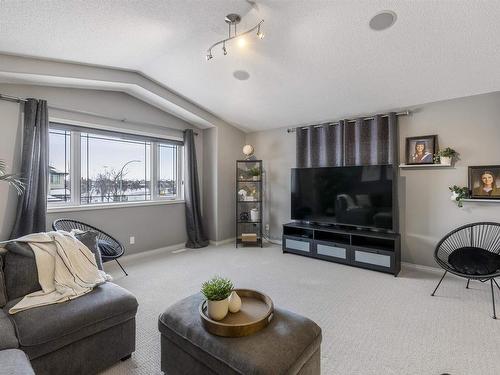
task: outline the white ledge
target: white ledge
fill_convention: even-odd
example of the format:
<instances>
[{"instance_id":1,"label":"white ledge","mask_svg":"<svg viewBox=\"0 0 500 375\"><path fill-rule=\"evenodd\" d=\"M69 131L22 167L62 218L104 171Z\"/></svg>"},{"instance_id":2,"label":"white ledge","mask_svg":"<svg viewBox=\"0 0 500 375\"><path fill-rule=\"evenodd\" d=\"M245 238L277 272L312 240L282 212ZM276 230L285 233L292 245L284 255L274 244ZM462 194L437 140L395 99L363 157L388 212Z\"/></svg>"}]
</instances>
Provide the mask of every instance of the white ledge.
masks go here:
<instances>
[{"instance_id":1,"label":"white ledge","mask_svg":"<svg viewBox=\"0 0 500 375\"><path fill-rule=\"evenodd\" d=\"M462 202L467 202L484 203L500 203L500 199L485 199L477 198L479 199L474 199L470 198L472 199L463 199Z\"/></svg>"},{"instance_id":2,"label":"white ledge","mask_svg":"<svg viewBox=\"0 0 500 375\"><path fill-rule=\"evenodd\" d=\"M454 168L454 165L434 164L401 164L400 163L399 168L404 169L416 169L435 168L439 169L442 168Z\"/></svg>"},{"instance_id":3,"label":"white ledge","mask_svg":"<svg viewBox=\"0 0 500 375\"><path fill-rule=\"evenodd\" d=\"M76 205L70 206L71 205L52 206L47 208L47 213L70 212L80 211L97 210L109 209L120 208L128 208L148 206L164 205L177 204L183 204L186 202L183 200L158 200L154 201L126 202L115 203L97 204Z\"/></svg>"}]
</instances>

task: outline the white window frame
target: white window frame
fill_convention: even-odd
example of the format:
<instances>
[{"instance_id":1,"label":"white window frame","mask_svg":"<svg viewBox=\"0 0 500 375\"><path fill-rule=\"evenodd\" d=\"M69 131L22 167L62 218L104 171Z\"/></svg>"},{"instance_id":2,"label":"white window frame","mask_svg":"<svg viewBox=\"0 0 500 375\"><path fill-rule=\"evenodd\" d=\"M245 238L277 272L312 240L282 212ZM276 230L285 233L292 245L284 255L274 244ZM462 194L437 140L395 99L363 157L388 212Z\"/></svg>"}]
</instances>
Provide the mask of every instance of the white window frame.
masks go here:
<instances>
[{"instance_id":1,"label":"white window frame","mask_svg":"<svg viewBox=\"0 0 500 375\"><path fill-rule=\"evenodd\" d=\"M57 123L59 128L64 129L64 125L68 125L68 129L71 135L70 138L70 200L65 202L47 202L47 208L48 212L58 212L84 210L105 209L123 207L145 206L163 204L169 204L184 203L184 147L181 145L177 145L177 168L178 172L177 179L177 195L170 197L159 196L158 178L160 173L160 166L158 154L159 150L158 146L163 138L166 143L182 140L179 138L167 138L165 137L138 131L133 131L92 124L83 123L75 121L51 118L49 121L49 130L53 123ZM132 135L136 137L144 137L146 142L150 142L150 169L151 199L142 201L121 202L111 203L81 203L81 131L70 129L71 126L78 126L83 128L87 128L90 134L94 130L103 130L110 133L111 137L113 132ZM146 138L152 137L158 139L152 141Z\"/></svg>"}]
</instances>

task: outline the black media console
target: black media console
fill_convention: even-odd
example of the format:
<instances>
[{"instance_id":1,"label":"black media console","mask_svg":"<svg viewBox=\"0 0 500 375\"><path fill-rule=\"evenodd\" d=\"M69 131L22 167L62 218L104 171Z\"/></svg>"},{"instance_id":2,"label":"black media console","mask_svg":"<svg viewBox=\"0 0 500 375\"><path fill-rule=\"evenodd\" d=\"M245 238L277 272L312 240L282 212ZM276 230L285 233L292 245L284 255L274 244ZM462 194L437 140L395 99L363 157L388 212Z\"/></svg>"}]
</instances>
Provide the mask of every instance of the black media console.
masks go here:
<instances>
[{"instance_id":1,"label":"black media console","mask_svg":"<svg viewBox=\"0 0 500 375\"><path fill-rule=\"evenodd\" d=\"M311 224L289 223L283 225L282 249L284 253L292 253L368 269L380 271L397 275L401 267L400 244L400 235L396 234L354 229L340 229L334 226L329 227Z\"/></svg>"}]
</instances>

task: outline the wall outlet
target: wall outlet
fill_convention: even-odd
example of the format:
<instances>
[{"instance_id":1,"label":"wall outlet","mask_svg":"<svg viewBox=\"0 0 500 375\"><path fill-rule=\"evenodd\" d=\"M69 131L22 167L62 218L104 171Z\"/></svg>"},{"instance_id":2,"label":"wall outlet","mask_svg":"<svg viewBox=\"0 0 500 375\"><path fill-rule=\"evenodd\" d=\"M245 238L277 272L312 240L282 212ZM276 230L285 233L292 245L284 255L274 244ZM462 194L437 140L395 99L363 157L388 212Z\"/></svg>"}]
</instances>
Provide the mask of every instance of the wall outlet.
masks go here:
<instances>
[{"instance_id":1,"label":"wall outlet","mask_svg":"<svg viewBox=\"0 0 500 375\"><path fill-rule=\"evenodd\" d=\"M265 227L265 231L268 233L270 229L270 228L269 224L266 224Z\"/></svg>"},{"instance_id":2,"label":"wall outlet","mask_svg":"<svg viewBox=\"0 0 500 375\"><path fill-rule=\"evenodd\" d=\"M129 241L131 245L135 244L135 236L130 236L130 241Z\"/></svg>"}]
</instances>

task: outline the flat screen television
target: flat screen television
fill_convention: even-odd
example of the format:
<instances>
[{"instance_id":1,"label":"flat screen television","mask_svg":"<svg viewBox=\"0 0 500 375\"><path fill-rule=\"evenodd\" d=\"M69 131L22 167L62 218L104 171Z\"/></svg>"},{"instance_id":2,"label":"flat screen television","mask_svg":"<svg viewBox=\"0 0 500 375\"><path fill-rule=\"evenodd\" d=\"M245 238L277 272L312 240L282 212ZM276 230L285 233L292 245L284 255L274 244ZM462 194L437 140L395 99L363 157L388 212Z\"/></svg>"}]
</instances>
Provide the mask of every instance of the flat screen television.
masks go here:
<instances>
[{"instance_id":1,"label":"flat screen television","mask_svg":"<svg viewBox=\"0 0 500 375\"><path fill-rule=\"evenodd\" d=\"M389 165L375 165L373 166L325 167L317 168L293 168L291 175L291 219L322 224L332 224L393 231L393 167Z\"/></svg>"}]
</instances>

